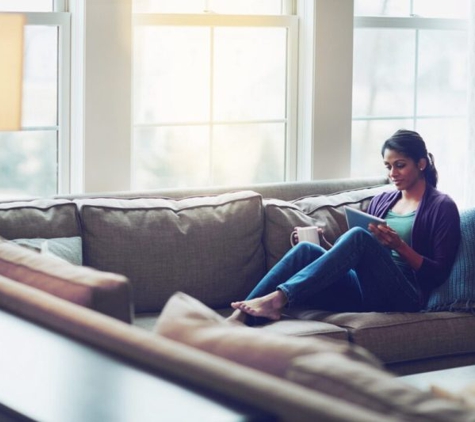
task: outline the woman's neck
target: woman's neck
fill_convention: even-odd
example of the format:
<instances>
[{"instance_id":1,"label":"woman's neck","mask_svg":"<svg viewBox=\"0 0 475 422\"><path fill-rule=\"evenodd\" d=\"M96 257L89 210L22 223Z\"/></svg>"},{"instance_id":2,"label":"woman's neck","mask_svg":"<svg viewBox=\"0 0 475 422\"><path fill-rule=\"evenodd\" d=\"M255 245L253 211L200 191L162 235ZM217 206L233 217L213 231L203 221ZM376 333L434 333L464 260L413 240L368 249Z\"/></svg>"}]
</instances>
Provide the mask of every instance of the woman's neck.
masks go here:
<instances>
[{"instance_id":1,"label":"woman's neck","mask_svg":"<svg viewBox=\"0 0 475 422\"><path fill-rule=\"evenodd\" d=\"M398 202L393 206L392 210L397 213L403 215L417 210L418 206L421 201L425 191L426 187L426 183L425 179L419 182L418 182L409 189L401 191L402 195Z\"/></svg>"},{"instance_id":2,"label":"woman's neck","mask_svg":"<svg viewBox=\"0 0 475 422\"><path fill-rule=\"evenodd\" d=\"M408 189L402 191L402 198L407 201L410 202L415 201L420 202L424 194L426 187L426 179L422 178L412 186Z\"/></svg>"}]
</instances>

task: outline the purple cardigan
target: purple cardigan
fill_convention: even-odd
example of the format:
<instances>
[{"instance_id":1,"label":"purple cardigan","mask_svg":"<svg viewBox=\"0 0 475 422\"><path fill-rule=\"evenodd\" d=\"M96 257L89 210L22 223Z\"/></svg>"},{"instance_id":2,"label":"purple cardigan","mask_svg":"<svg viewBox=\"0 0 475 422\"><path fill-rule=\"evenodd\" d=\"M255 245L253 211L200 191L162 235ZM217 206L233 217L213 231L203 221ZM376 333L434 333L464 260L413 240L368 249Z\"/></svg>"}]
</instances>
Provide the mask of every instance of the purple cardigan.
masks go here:
<instances>
[{"instance_id":1,"label":"purple cardigan","mask_svg":"<svg viewBox=\"0 0 475 422\"><path fill-rule=\"evenodd\" d=\"M419 270L415 271L415 275L421 289L423 305L427 301L430 291L445 282L449 274L455 258L461 238L459 213L455 202L447 195L442 193L428 184L417 210L412 230L411 247L423 257L423 262ZM368 213L383 218L389 210L402 195L401 191L389 191L376 196L372 199L368 209Z\"/></svg>"}]
</instances>

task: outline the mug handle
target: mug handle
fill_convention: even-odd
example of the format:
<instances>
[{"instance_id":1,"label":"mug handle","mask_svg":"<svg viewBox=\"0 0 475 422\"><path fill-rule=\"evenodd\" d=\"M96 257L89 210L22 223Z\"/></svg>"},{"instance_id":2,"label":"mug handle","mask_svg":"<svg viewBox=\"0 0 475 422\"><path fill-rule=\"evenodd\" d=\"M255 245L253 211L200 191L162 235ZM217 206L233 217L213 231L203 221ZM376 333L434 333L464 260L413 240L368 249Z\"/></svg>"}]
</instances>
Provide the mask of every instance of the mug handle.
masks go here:
<instances>
[{"instance_id":1,"label":"mug handle","mask_svg":"<svg viewBox=\"0 0 475 422\"><path fill-rule=\"evenodd\" d=\"M294 243L294 235L297 234L297 230L294 230L290 235L290 243L292 247L297 246L295 245L299 242Z\"/></svg>"}]
</instances>

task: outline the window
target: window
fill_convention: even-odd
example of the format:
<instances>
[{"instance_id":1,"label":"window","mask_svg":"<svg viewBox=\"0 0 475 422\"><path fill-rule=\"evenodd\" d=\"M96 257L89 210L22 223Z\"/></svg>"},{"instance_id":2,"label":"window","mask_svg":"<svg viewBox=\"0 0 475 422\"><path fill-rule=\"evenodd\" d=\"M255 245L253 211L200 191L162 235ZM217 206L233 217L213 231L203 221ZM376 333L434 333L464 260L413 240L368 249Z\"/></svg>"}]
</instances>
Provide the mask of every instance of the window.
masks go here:
<instances>
[{"instance_id":1,"label":"window","mask_svg":"<svg viewBox=\"0 0 475 422\"><path fill-rule=\"evenodd\" d=\"M136 0L134 4L134 77L133 188L140 189L187 186L225 185L281 181L294 178L296 170L296 109L295 98L297 86L297 18L287 14L287 9L281 0L241 1L224 0L208 1L154 1Z\"/></svg>"},{"instance_id":2,"label":"window","mask_svg":"<svg viewBox=\"0 0 475 422\"><path fill-rule=\"evenodd\" d=\"M463 185L454 181L463 179L463 160L467 138L467 114L466 107L467 85L467 21L458 18L467 15L468 1L438 2L436 8L434 2L420 0L406 1L374 1L356 0L355 13L371 16L355 16L354 45L353 118L352 135L352 176L374 175L382 166L379 151L382 142L399 128L415 129L423 136L430 152L434 154L440 177L440 188L456 199L461 199L463 195Z\"/></svg>"},{"instance_id":3,"label":"window","mask_svg":"<svg viewBox=\"0 0 475 422\"><path fill-rule=\"evenodd\" d=\"M52 195L68 190L69 176L69 97L69 15L62 11L62 6L57 2L42 0L0 0L0 12L20 12L25 14L26 18L24 49L23 100L22 130L17 132L0 132L0 197L29 195L33 196Z\"/></svg>"}]
</instances>

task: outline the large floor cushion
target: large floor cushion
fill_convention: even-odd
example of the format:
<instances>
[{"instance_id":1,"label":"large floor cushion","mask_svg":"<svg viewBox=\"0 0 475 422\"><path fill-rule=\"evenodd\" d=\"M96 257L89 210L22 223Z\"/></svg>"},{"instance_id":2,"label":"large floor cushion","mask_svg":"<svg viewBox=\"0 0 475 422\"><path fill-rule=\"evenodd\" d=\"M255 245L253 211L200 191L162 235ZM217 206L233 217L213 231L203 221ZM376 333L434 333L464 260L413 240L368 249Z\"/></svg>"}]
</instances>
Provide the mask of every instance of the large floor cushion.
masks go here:
<instances>
[{"instance_id":1,"label":"large floor cushion","mask_svg":"<svg viewBox=\"0 0 475 422\"><path fill-rule=\"evenodd\" d=\"M160 198L122 199L92 199L78 200L83 231L84 264L101 270L118 272L128 277L133 284L135 305L138 313L160 311L168 299L175 291L181 290L197 298L212 307L227 307L231 301L244 298L265 274L265 256L262 240L264 224L264 216L261 196L255 192L244 191L214 196L197 197L175 200Z\"/></svg>"},{"instance_id":2,"label":"large floor cushion","mask_svg":"<svg viewBox=\"0 0 475 422\"><path fill-rule=\"evenodd\" d=\"M9 241L0 239L0 275L16 282L32 287L73 303L92 309L127 322L132 322L133 306L130 283L124 276L112 273L98 271L93 269L75 265L54 256L41 254Z\"/></svg>"},{"instance_id":3,"label":"large floor cushion","mask_svg":"<svg viewBox=\"0 0 475 422\"><path fill-rule=\"evenodd\" d=\"M300 320L284 317L278 321L274 321L261 325L255 327L256 330L261 330L278 334L299 337L318 337L323 336L331 339L349 341L348 331L341 327L331 324L319 321L305 320ZM134 324L139 327L148 331L152 331L159 316L159 313L141 313L135 315ZM220 315L228 317L233 310L229 308L216 310Z\"/></svg>"},{"instance_id":4,"label":"large floor cushion","mask_svg":"<svg viewBox=\"0 0 475 422\"><path fill-rule=\"evenodd\" d=\"M306 310L308 311L296 311L293 315L298 318L322 321L330 324L334 324L347 329L351 340L369 350L386 363L400 362L452 356L475 352L475 336L469 334L475 332L475 317L469 313L438 312L434 313L379 313L375 312L363 313L334 313Z\"/></svg>"},{"instance_id":5,"label":"large floor cushion","mask_svg":"<svg viewBox=\"0 0 475 422\"><path fill-rule=\"evenodd\" d=\"M315 338L305 338L291 337L268 331L248 327L241 323L226 319L194 298L179 291L171 297L157 320L154 331L160 335L233 361L283 378L293 358L316 353L320 354L333 353L345 356L349 359L373 365L380 367L379 362L369 353L361 347L345 342L337 341L323 337Z\"/></svg>"}]
</instances>

